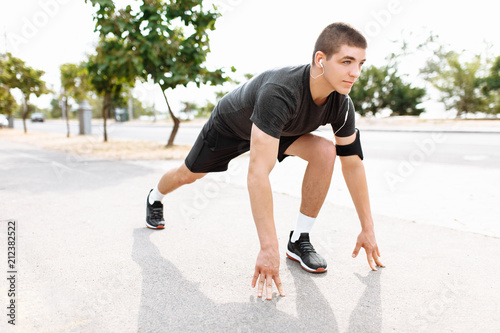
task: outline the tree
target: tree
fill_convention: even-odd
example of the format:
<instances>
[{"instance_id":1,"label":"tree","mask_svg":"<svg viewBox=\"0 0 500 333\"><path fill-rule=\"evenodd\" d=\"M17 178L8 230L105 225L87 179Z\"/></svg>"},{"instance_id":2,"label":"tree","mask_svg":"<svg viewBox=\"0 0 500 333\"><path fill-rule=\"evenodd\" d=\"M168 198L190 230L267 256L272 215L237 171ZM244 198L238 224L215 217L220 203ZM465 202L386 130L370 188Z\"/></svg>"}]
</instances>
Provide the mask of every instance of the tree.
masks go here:
<instances>
[{"instance_id":1,"label":"tree","mask_svg":"<svg viewBox=\"0 0 500 333\"><path fill-rule=\"evenodd\" d=\"M427 81L428 81L437 89L441 92L441 100L448 109L456 108L457 112L457 117L465 114L478 112L487 111L488 104L482 92L484 81L481 77L481 72L484 71L483 62L480 55L476 55L469 61L462 61L461 54L454 51L447 51L443 46L439 46L434 56L428 59L425 66L421 71Z\"/></svg>"},{"instance_id":2,"label":"tree","mask_svg":"<svg viewBox=\"0 0 500 333\"><path fill-rule=\"evenodd\" d=\"M134 11L130 5L123 9L120 16L112 15L114 11L114 3L109 0L91 0L92 4L99 7L96 17L97 25L102 33L108 36L114 36L124 41L132 52L137 55L141 62L142 68L141 76L143 80L153 79L154 84L160 84L170 115L175 122L166 147L172 146L179 127L180 122L171 109L166 93L169 88L173 89L180 85L186 86L190 83L195 83L198 87L202 84L218 85L228 80L221 69L210 71L203 65L210 50L208 32L215 29L215 22L219 14L215 9L204 11L202 0L182 0L166 2L159 0L141 0L140 11Z\"/></svg>"},{"instance_id":3,"label":"tree","mask_svg":"<svg viewBox=\"0 0 500 333\"><path fill-rule=\"evenodd\" d=\"M218 85L229 80L221 69L210 71L203 65L210 50L208 32L215 29L215 21L221 15L214 10L204 11L202 0L183 0L167 3L158 0L144 1L141 7L142 15L137 17L137 26L145 28L136 30L129 35L142 57L144 66L143 79L150 78L161 87L170 115L175 123L167 143L167 147L173 146L175 137L179 128L180 121L172 111L165 92L169 88L173 89L179 85L187 86L192 81L198 88L202 84Z\"/></svg>"},{"instance_id":4,"label":"tree","mask_svg":"<svg viewBox=\"0 0 500 333\"><path fill-rule=\"evenodd\" d=\"M409 84L404 83L401 77L395 69L392 73L389 69L389 74L386 78L386 82L384 85L384 89L385 93L381 95L382 105L392 110L391 116L399 115L401 116L408 115L417 116L425 110L422 108L418 107L426 93L425 88L413 87Z\"/></svg>"},{"instance_id":5,"label":"tree","mask_svg":"<svg viewBox=\"0 0 500 333\"><path fill-rule=\"evenodd\" d=\"M370 114L374 115L387 107L392 111L391 115L418 115L425 110L418 107L426 93L424 88L413 87L409 84L405 83L398 72L397 62L393 61L388 57L389 63L381 67L371 66L364 68L362 73L351 90L350 95L356 110L363 116Z\"/></svg>"},{"instance_id":6,"label":"tree","mask_svg":"<svg viewBox=\"0 0 500 333\"><path fill-rule=\"evenodd\" d=\"M5 114L10 117L11 115L12 117L13 110L17 108L18 106L8 87L0 84L0 113Z\"/></svg>"},{"instance_id":7,"label":"tree","mask_svg":"<svg viewBox=\"0 0 500 333\"><path fill-rule=\"evenodd\" d=\"M27 133L26 122L26 118L28 117L31 110L29 103L30 96L34 93L36 97L52 92L46 87L45 81L41 79L45 71L34 69L26 65L25 62L18 58L14 57L9 53L5 54L0 61L0 83L10 89L18 88L21 92L23 96L23 110L22 114L24 133Z\"/></svg>"},{"instance_id":8,"label":"tree","mask_svg":"<svg viewBox=\"0 0 500 333\"><path fill-rule=\"evenodd\" d=\"M495 114L500 114L500 55L494 61L490 70L489 76L484 79L485 84L482 90L485 95L489 100L489 108L487 112Z\"/></svg>"},{"instance_id":9,"label":"tree","mask_svg":"<svg viewBox=\"0 0 500 333\"><path fill-rule=\"evenodd\" d=\"M107 118L112 108L113 100L120 99L120 94L125 86L133 86L139 71L134 65L138 58L124 45L123 40L113 37L101 36L99 43L96 49L97 54L89 56L88 66L90 81L94 89L103 99L102 114L103 120L104 142L108 141L107 132Z\"/></svg>"},{"instance_id":10,"label":"tree","mask_svg":"<svg viewBox=\"0 0 500 333\"><path fill-rule=\"evenodd\" d=\"M61 92L61 98L63 102L63 114L66 119L67 135L68 139L70 137L69 114L69 98L75 100L78 104L84 100L91 89L90 85L89 74L86 61L79 64L66 63L60 66Z\"/></svg>"},{"instance_id":11,"label":"tree","mask_svg":"<svg viewBox=\"0 0 500 333\"><path fill-rule=\"evenodd\" d=\"M98 46L96 48L96 54L89 57L87 66L89 73L90 83L97 94L103 97L102 106L102 114L104 125L104 141L107 142L107 132L106 125L107 119L116 103L123 103L122 93L134 86L136 80L143 71L141 59L126 37L129 33L133 23L130 6L124 9L117 10L112 0L90 0L93 6L98 8L93 18L96 22L95 31L99 32L100 37Z\"/></svg>"},{"instance_id":12,"label":"tree","mask_svg":"<svg viewBox=\"0 0 500 333\"><path fill-rule=\"evenodd\" d=\"M368 113L375 114L385 107L381 96L384 92L384 83L385 79L388 75L387 70L389 68L379 68L372 65L362 69L363 71L352 88L349 94L356 110L361 116L366 116Z\"/></svg>"},{"instance_id":13,"label":"tree","mask_svg":"<svg viewBox=\"0 0 500 333\"><path fill-rule=\"evenodd\" d=\"M136 50L127 37L134 28L130 5L125 9L117 10L112 0L90 0L93 6L98 7L94 17L96 24L95 31L99 32L99 43L96 49L96 54L89 56L88 66L90 81L94 89L103 99L102 114L104 122L104 141L107 141L106 119L113 106L113 101L119 100L123 90L134 86L136 78L142 73L143 69L141 59Z\"/></svg>"},{"instance_id":14,"label":"tree","mask_svg":"<svg viewBox=\"0 0 500 333\"><path fill-rule=\"evenodd\" d=\"M500 90L500 56L498 56L493 63L493 64L490 70L490 74L486 79L486 90L489 91L496 91Z\"/></svg>"},{"instance_id":15,"label":"tree","mask_svg":"<svg viewBox=\"0 0 500 333\"><path fill-rule=\"evenodd\" d=\"M52 98L50 103L51 107L50 112L50 117L53 118L58 118L62 116L62 110L60 100L55 98Z\"/></svg>"}]
</instances>

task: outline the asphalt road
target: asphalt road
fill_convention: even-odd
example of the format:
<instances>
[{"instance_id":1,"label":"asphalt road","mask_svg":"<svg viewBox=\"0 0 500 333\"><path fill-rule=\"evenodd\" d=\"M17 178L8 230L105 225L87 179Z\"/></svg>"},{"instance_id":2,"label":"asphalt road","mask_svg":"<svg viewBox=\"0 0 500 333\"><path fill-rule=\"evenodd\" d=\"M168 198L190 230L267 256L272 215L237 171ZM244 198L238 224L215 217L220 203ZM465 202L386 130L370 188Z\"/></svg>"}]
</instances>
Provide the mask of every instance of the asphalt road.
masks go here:
<instances>
[{"instance_id":1,"label":"asphalt road","mask_svg":"<svg viewBox=\"0 0 500 333\"><path fill-rule=\"evenodd\" d=\"M459 205L473 207L475 199L466 196L458 200L458 189L469 189L468 179L454 176L462 174L462 166L444 173L433 163L423 163L399 183L393 193L385 189L384 172L391 170L392 162L373 158L365 160L376 210L385 202L412 213L413 219L401 219L390 215L398 210L383 209L375 214L377 238L386 268L372 272L362 255L355 259L350 256L360 229L354 209L343 205L348 196L335 174L332 198L325 203L311 236L315 248L328 260L329 272L319 275L307 273L283 255L289 231L293 227L300 201L295 190L298 169L304 167L298 159L287 159L272 172L276 226L281 254L280 273L287 297L280 297L274 292L272 302L258 299L250 284L259 247L245 186L240 185L245 177L246 156L236 159L227 173L214 174L169 195L165 200L166 230L151 231L144 226L145 196L162 172L180 161L116 161L81 157L9 142L0 137L0 256L4 276L0 280L1 332L121 332L395 332L499 332L500 326L498 315L500 289L497 280L500 269L494 262L500 255L499 239L423 223L418 212L438 224L442 214L439 209L455 200ZM16 219L16 274L7 272L9 222ZM456 181L458 187L440 188L427 181L429 170L440 175L431 179L435 182L442 178ZM15 305L16 327L8 323L12 301ZM488 168L482 168L477 179L487 186ZM498 184L498 178L490 178L490 184ZM16 296L9 295L7 290L15 290ZM489 203L497 206L498 197ZM496 213L490 209L482 215Z\"/></svg>"}]
</instances>

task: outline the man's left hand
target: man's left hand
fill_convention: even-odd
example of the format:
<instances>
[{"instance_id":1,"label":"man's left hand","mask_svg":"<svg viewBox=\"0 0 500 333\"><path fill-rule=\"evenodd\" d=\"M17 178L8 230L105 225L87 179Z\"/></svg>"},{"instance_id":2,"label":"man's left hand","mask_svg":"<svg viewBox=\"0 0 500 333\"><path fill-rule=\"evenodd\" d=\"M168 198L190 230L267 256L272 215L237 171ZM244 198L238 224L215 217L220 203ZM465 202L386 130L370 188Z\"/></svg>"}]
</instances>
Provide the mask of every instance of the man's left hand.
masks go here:
<instances>
[{"instance_id":1,"label":"man's left hand","mask_svg":"<svg viewBox=\"0 0 500 333\"><path fill-rule=\"evenodd\" d=\"M375 235L373 231L362 231L358 236L355 248L352 254L353 259L357 256L361 248L364 248L367 255L367 259L370 266L373 271L377 271L376 266L385 267L381 262L379 256L380 258L380 253L376 242Z\"/></svg>"}]
</instances>

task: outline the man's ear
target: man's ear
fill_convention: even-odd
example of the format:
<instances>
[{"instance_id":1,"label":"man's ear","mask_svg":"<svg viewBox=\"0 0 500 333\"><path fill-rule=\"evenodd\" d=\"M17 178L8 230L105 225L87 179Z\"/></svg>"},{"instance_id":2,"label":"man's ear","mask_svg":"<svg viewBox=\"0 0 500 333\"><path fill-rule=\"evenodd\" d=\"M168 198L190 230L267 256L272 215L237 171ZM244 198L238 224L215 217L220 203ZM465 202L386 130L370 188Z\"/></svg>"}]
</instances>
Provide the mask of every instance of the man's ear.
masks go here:
<instances>
[{"instance_id":1,"label":"man's ear","mask_svg":"<svg viewBox=\"0 0 500 333\"><path fill-rule=\"evenodd\" d=\"M321 67L320 62L320 60L323 60L324 63L326 61L326 57L325 53L321 51L317 51L314 58L315 60L315 66L320 67Z\"/></svg>"}]
</instances>

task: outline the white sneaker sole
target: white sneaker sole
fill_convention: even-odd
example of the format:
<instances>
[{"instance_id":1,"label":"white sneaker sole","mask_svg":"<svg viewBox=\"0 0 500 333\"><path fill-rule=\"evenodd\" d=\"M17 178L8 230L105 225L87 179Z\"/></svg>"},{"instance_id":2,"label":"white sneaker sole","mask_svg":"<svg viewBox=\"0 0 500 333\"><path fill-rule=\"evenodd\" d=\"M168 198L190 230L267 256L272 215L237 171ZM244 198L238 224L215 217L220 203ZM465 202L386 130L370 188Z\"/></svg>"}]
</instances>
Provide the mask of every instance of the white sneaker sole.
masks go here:
<instances>
[{"instance_id":1,"label":"white sneaker sole","mask_svg":"<svg viewBox=\"0 0 500 333\"><path fill-rule=\"evenodd\" d=\"M146 221L146 226L151 229L164 229L164 226L162 225L155 227L151 225Z\"/></svg>"},{"instance_id":2,"label":"white sneaker sole","mask_svg":"<svg viewBox=\"0 0 500 333\"><path fill-rule=\"evenodd\" d=\"M314 269L309 267L303 262L299 256L292 252L287 249L286 254L289 259L299 262L302 268L307 271L313 273L322 273L327 271L327 267L323 268Z\"/></svg>"}]
</instances>

